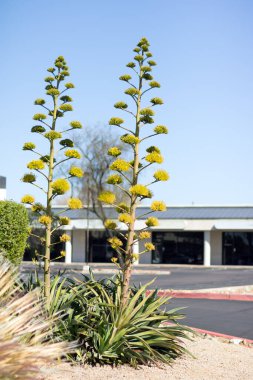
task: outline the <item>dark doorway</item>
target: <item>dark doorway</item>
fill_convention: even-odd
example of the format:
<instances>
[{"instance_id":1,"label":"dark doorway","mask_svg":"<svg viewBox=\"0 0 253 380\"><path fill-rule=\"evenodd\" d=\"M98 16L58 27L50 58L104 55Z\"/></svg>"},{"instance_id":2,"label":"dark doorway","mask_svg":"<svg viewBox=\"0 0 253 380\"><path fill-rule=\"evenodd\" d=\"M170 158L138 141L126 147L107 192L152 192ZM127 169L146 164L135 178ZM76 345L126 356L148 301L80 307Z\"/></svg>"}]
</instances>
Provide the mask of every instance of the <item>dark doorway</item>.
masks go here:
<instances>
[{"instance_id":1,"label":"dark doorway","mask_svg":"<svg viewBox=\"0 0 253 380\"><path fill-rule=\"evenodd\" d=\"M115 251L111 248L109 243L107 241L108 237L109 237L106 231L90 231L89 234L89 262L97 262L102 263L111 262L111 258L115 255Z\"/></svg>"},{"instance_id":2,"label":"dark doorway","mask_svg":"<svg viewBox=\"0 0 253 380\"><path fill-rule=\"evenodd\" d=\"M23 259L25 261L31 261L34 259L41 261L44 259L40 256L37 255L43 255L44 253L44 249L39 238L32 235L28 238L28 240ZM60 242L60 243L53 245L51 251L51 259L56 261L65 262L65 257L60 256L60 252L65 250L65 243ZM64 231L57 231L53 234L52 239L52 243L55 243L59 241L60 234L61 236L63 232ZM41 229L34 229L33 232L36 236L44 237L44 231Z\"/></svg>"},{"instance_id":3,"label":"dark doorway","mask_svg":"<svg viewBox=\"0 0 253 380\"><path fill-rule=\"evenodd\" d=\"M152 255L152 263L182 264L203 264L204 236L203 232L152 232L152 240L156 248Z\"/></svg>"},{"instance_id":4,"label":"dark doorway","mask_svg":"<svg viewBox=\"0 0 253 380\"><path fill-rule=\"evenodd\" d=\"M253 265L253 232L223 232L223 265Z\"/></svg>"}]
</instances>

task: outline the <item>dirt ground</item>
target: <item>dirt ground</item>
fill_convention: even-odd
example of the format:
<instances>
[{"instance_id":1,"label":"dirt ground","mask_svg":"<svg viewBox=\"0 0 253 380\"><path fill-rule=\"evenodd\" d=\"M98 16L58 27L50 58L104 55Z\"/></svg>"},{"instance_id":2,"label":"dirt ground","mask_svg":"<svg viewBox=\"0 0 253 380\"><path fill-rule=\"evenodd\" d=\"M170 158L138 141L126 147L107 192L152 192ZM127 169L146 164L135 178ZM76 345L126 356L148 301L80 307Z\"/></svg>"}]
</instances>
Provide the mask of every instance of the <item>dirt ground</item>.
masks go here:
<instances>
[{"instance_id":1,"label":"dirt ground","mask_svg":"<svg viewBox=\"0 0 253 380\"><path fill-rule=\"evenodd\" d=\"M187 342L186 345L188 349L196 358L185 356L178 359L170 366L163 366L162 368L143 366L136 370L128 366L113 368L109 366L100 367L80 366L72 366L66 363L58 365L53 365L41 368L45 380L110 380L163 380L167 379L172 380L217 380L221 379L232 380L253 380L253 349L246 346L222 342L215 338L205 338L199 337L192 342Z\"/></svg>"}]
</instances>

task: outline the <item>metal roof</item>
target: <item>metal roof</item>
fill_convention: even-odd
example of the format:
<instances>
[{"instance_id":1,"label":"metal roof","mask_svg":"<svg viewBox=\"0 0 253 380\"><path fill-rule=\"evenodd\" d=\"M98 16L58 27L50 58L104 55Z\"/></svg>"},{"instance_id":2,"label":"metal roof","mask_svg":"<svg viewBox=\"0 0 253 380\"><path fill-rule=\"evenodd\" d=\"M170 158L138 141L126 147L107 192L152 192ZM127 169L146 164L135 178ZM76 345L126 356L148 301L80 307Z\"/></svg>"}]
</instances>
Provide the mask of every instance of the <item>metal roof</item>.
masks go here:
<instances>
[{"instance_id":1,"label":"metal roof","mask_svg":"<svg viewBox=\"0 0 253 380\"><path fill-rule=\"evenodd\" d=\"M185 207L179 206L168 207L166 212L158 212L152 213L152 216L156 216L160 219L253 219L253 206L189 206ZM72 219L87 219L87 209L83 208L85 209L71 210L66 211L63 215L68 216ZM118 214L113 209L109 207L105 207L105 211L107 218L116 219ZM137 215L140 216L149 212L151 208L142 206L137 209ZM93 212L89 211L89 218L92 219L99 219ZM59 211L59 207L54 209L55 212ZM147 215L142 217L144 219L149 215Z\"/></svg>"}]
</instances>

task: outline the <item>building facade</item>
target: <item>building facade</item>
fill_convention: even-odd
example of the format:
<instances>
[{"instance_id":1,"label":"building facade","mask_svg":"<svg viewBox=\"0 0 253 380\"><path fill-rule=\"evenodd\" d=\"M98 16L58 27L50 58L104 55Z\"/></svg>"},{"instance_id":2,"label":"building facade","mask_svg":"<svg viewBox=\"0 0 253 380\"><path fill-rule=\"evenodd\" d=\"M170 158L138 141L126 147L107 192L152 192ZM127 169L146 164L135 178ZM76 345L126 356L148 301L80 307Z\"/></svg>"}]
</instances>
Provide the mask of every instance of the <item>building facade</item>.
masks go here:
<instances>
[{"instance_id":1,"label":"building facade","mask_svg":"<svg viewBox=\"0 0 253 380\"><path fill-rule=\"evenodd\" d=\"M155 251L140 254L138 262L142 264L178 264L201 265L253 265L253 206L231 206L227 207L199 206L188 206L184 207L168 207L166 212L152 214L159 218L159 226L152 228L152 241L156 247ZM71 224L64 230L71 236L71 241L67 242L65 248L66 254L65 259L66 263L77 262L110 262L114 254L107 241L107 236L102 223L94 213L88 212L85 208L80 210L70 210L62 214L71 218ZM140 206L137 211L136 231L145 227L145 214L151 209ZM112 208L106 207L107 218L117 220L117 215ZM144 249L143 242L135 243L134 253L141 253ZM26 252L25 258L29 260L32 253ZM124 224L119 226L124 233Z\"/></svg>"}]
</instances>

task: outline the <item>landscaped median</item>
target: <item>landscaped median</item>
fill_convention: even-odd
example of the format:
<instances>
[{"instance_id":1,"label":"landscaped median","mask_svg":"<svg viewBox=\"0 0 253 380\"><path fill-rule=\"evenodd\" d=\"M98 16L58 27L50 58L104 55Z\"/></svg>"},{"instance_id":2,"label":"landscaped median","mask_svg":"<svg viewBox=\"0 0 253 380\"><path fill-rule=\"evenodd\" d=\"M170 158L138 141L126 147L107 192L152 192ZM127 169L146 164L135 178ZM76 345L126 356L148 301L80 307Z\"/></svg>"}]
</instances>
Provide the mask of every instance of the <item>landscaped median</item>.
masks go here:
<instances>
[{"instance_id":1,"label":"landscaped median","mask_svg":"<svg viewBox=\"0 0 253 380\"><path fill-rule=\"evenodd\" d=\"M195 290L172 290L174 289L160 290L158 293L159 296L170 296L174 298L182 298L201 299L220 300L243 301L253 302L253 285L249 285L245 286L228 287L220 288L199 289Z\"/></svg>"}]
</instances>

